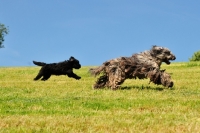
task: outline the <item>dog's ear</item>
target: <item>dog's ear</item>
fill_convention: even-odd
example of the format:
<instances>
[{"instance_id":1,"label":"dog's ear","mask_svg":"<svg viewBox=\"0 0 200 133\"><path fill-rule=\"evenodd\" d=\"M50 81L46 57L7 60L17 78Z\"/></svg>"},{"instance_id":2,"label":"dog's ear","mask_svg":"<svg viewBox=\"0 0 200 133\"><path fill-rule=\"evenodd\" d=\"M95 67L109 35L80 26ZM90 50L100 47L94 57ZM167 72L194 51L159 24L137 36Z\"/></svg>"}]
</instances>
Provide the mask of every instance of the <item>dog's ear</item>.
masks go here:
<instances>
[{"instance_id":1,"label":"dog's ear","mask_svg":"<svg viewBox=\"0 0 200 133\"><path fill-rule=\"evenodd\" d=\"M107 66L111 63L108 61L107 61L103 63L106 67Z\"/></svg>"},{"instance_id":2,"label":"dog's ear","mask_svg":"<svg viewBox=\"0 0 200 133\"><path fill-rule=\"evenodd\" d=\"M154 53L158 53L156 54L162 53L163 49L163 47L155 46L153 46L152 50Z\"/></svg>"},{"instance_id":3,"label":"dog's ear","mask_svg":"<svg viewBox=\"0 0 200 133\"><path fill-rule=\"evenodd\" d=\"M153 45L152 48L153 50L156 46L157 48L157 45Z\"/></svg>"},{"instance_id":4,"label":"dog's ear","mask_svg":"<svg viewBox=\"0 0 200 133\"><path fill-rule=\"evenodd\" d=\"M126 60L126 58L125 57L121 57L122 60Z\"/></svg>"},{"instance_id":5,"label":"dog's ear","mask_svg":"<svg viewBox=\"0 0 200 133\"><path fill-rule=\"evenodd\" d=\"M72 55L69 60L72 61L75 59Z\"/></svg>"}]
</instances>

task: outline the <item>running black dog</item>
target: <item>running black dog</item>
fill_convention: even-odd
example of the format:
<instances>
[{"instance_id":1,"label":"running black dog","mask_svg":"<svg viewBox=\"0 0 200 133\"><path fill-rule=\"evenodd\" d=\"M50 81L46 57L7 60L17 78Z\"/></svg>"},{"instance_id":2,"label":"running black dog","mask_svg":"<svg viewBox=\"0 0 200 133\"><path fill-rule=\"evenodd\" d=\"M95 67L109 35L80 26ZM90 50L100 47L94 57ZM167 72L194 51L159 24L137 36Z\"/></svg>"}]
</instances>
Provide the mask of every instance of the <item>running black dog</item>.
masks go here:
<instances>
[{"instance_id":1,"label":"running black dog","mask_svg":"<svg viewBox=\"0 0 200 133\"><path fill-rule=\"evenodd\" d=\"M66 76L74 78L78 80L82 77L80 77L74 73L73 72L73 68L78 69L82 68L81 67L81 65L80 65L78 60L71 56L68 60L62 62L56 63L51 63L49 64L42 62L33 61L34 64L39 66L43 66L42 67L39 72L37 76L33 79L36 80L40 79L42 76L44 77L40 80L43 80L44 81L49 79L51 75L68 75Z\"/></svg>"}]
</instances>

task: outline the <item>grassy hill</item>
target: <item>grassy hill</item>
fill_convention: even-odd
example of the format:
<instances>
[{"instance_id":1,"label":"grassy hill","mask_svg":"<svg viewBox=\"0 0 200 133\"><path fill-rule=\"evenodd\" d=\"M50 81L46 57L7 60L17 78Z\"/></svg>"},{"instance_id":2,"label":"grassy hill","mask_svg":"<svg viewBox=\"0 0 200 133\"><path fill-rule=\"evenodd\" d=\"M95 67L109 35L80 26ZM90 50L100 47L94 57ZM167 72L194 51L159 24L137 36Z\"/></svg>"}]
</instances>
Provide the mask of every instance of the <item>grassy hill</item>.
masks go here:
<instances>
[{"instance_id":1,"label":"grassy hill","mask_svg":"<svg viewBox=\"0 0 200 133\"><path fill-rule=\"evenodd\" d=\"M64 76L52 76L48 81L33 81L33 79L37 74L40 68L41 67L0 67L0 132L51 132L92 132L96 133L113 132L139 132L160 132L164 133L183 132L200 132L200 62L196 62L192 63L173 63L169 65L162 64L162 69L166 69L167 72L170 73L174 82L174 87L170 89L155 85L153 83L149 84L149 79L141 80L126 80L122 86L122 89L114 91L107 89L97 90L93 90L91 86L95 83L96 78L90 76L88 72L89 67L84 67L74 72L82 77L80 81Z\"/></svg>"}]
</instances>

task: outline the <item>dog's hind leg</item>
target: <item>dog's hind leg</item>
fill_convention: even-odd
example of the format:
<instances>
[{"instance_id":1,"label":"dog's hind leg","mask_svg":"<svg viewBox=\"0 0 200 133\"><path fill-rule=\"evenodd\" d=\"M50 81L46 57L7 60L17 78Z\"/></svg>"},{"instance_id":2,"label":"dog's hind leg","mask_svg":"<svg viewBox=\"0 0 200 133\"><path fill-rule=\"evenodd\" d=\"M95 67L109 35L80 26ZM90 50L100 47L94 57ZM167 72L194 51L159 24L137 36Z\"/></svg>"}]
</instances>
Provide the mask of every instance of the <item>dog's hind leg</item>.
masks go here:
<instances>
[{"instance_id":1,"label":"dog's hind leg","mask_svg":"<svg viewBox=\"0 0 200 133\"><path fill-rule=\"evenodd\" d=\"M106 85L108 81L108 77L105 75L103 75L99 77L96 82L93 86L94 89L99 89L105 87L106 87Z\"/></svg>"},{"instance_id":2,"label":"dog's hind leg","mask_svg":"<svg viewBox=\"0 0 200 133\"><path fill-rule=\"evenodd\" d=\"M43 75L39 73L34 79L35 80L37 80L41 78L42 76Z\"/></svg>"}]
</instances>

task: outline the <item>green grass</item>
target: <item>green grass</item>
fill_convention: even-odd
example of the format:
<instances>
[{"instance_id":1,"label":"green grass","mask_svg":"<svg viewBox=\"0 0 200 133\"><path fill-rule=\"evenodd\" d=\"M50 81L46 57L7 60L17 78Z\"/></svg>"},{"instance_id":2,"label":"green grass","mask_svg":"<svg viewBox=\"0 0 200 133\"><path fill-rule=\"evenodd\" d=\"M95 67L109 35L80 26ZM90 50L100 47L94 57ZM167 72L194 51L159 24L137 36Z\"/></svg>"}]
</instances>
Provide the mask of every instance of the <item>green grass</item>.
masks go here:
<instances>
[{"instance_id":1,"label":"green grass","mask_svg":"<svg viewBox=\"0 0 200 133\"><path fill-rule=\"evenodd\" d=\"M122 89L114 91L107 88L100 90L93 90L91 86L95 83L96 78L90 76L88 72L89 67L83 67L78 70L74 70L76 74L82 77L80 81L64 76L52 76L48 81L33 81L33 79L37 74L40 68L41 67L0 67L0 132L21 132L47 132L90 132L94 133L117 132L132 132L136 133L145 132L160 132L164 133L191 132L200 132L200 62L184 63L173 63L169 65L162 64L162 69L166 69L167 72L170 73L174 82L174 87L170 89L155 85L153 83L149 84L149 79L141 80L126 80L122 86Z\"/></svg>"}]
</instances>

